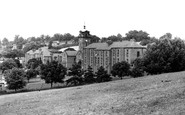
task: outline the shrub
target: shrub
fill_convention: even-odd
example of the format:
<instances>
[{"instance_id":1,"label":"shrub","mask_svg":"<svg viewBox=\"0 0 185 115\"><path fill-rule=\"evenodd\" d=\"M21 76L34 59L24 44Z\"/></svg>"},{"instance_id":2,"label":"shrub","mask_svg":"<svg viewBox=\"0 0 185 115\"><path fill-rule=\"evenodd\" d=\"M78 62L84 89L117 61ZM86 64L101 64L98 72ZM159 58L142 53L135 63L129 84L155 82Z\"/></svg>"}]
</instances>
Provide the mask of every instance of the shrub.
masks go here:
<instances>
[{"instance_id":1,"label":"shrub","mask_svg":"<svg viewBox=\"0 0 185 115\"><path fill-rule=\"evenodd\" d=\"M115 64L114 64L112 68L113 68L111 72L113 76L119 75L117 76L120 77L122 79L123 76L125 76L129 75L130 72L129 69L130 71L130 67L129 63L125 62L127 61L121 61L123 62L119 62Z\"/></svg>"},{"instance_id":2,"label":"shrub","mask_svg":"<svg viewBox=\"0 0 185 115\"><path fill-rule=\"evenodd\" d=\"M13 69L8 71L6 74L6 75L5 79L8 85L7 88L10 89L14 89L16 91L18 89L20 89L24 87L25 85L26 87L26 83L24 79L25 74L23 70L22 69L14 68Z\"/></svg>"},{"instance_id":3,"label":"shrub","mask_svg":"<svg viewBox=\"0 0 185 115\"><path fill-rule=\"evenodd\" d=\"M84 82L87 83L91 83L95 82L95 80L93 72L91 67L89 65L88 68L84 75Z\"/></svg>"},{"instance_id":4,"label":"shrub","mask_svg":"<svg viewBox=\"0 0 185 115\"><path fill-rule=\"evenodd\" d=\"M110 75L108 75L106 70L101 66L102 67L98 68L98 71L96 73L96 78L97 76L96 81L98 82L102 82L111 81L111 79Z\"/></svg>"},{"instance_id":5,"label":"shrub","mask_svg":"<svg viewBox=\"0 0 185 115\"><path fill-rule=\"evenodd\" d=\"M3 74L5 70L11 69L15 67L17 67L17 66L16 62L12 59L9 59L5 61L0 64L0 68L2 71Z\"/></svg>"},{"instance_id":6,"label":"shrub","mask_svg":"<svg viewBox=\"0 0 185 115\"><path fill-rule=\"evenodd\" d=\"M67 74L70 76L74 76L72 77L66 81L68 86L68 84L74 85L78 85L83 84L84 80L82 76L84 72L81 68L81 63L75 63L75 65L74 63L70 69L69 68L70 72Z\"/></svg>"}]
</instances>

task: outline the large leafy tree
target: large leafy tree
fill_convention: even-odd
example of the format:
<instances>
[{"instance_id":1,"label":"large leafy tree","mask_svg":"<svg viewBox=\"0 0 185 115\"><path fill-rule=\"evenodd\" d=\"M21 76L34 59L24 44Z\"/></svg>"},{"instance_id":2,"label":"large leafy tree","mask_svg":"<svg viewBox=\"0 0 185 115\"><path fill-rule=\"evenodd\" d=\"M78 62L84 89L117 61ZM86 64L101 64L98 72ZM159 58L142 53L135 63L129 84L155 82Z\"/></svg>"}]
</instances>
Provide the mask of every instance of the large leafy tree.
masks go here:
<instances>
[{"instance_id":1,"label":"large leafy tree","mask_svg":"<svg viewBox=\"0 0 185 115\"><path fill-rule=\"evenodd\" d=\"M25 44L25 42L24 38L19 36L20 35L16 35L14 39L14 43L16 44L18 49L22 49L23 44Z\"/></svg>"},{"instance_id":2,"label":"large leafy tree","mask_svg":"<svg viewBox=\"0 0 185 115\"><path fill-rule=\"evenodd\" d=\"M2 71L3 74L5 70L7 70L11 69L15 67L17 67L17 66L16 62L12 59L8 59L4 61L0 64L0 68Z\"/></svg>"},{"instance_id":3,"label":"large leafy tree","mask_svg":"<svg viewBox=\"0 0 185 115\"><path fill-rule=\"evenodd\" d=\"M122 80L122 77L129 75L130 71L130 64L125 61L121 61L123 62L119 62L113 65L112 70L111 72L113 76L119 75L117 76L120 77Z\"/></svg>"},{"instance_id":4,"label":"large leafy tree","mask_svg":"<svg viewBox=\"0 0 185 115\"><path fill-rule=\"evenodd\" d=\"M2 41L2 45L8 45L9 44L9 40L6 38L5 37Z\"/></svg>"},{"instance_id":5,"label":"large leafy tree","mask_svg":"<svg viewBox=\"0 0 185 115\"><path fill-rule=\"evenodd\" d=\"M128 40L134 39L135 41L139 42L143 40L146 40L150 38L148 33L141 30L140 31L134 30L129 31L127 34L126 32L126 35L125 39Z\"/></svg>"},{"instance_id":6,"label":"large leafy tree","mask_svg":"<svg viewBox=\"0 0 185 115\"><path fill-rule=\"evenodd\" d=\"M97 69L99 70L95 73L96 75L96 81L99 82L104 82L112 80L111 79L110 75L109 75L105 69L104 70L103 66L101 66Z\"/></svg>"},{"instance_id":7,"label":"large leafy tree","mask_svg":"<svg viewBox=\"0 0 185 115\"><path fill-rule=\"evenodd\" d=\"M56 61L51 61L53 62L49 62L46 64L42 64L40 68L41 79L44 79L46 83L50 83L52 88L53 84L54 83L61 83L65 82L62 80L64 79L67 72L67 69L61 64Z\"/></svg>"},{"instance_id":8,"label":"large leafy tree","mask_svg":"<svg viewBox=\"0 0 185 115\"><path fill-rule=\"evenodd\" d=\"M83 81L84 81L82 76L84 72L81 67L81 63L80 62L78 63L74 63L70 69L69 70L68 75L73 77L69 78L71 79L66 80L67 84L68 86L68 84L75 85L79 85L83 83Z\"/></svg>"},{"instance_id":9,"label":"large leafy tree","mask_svg":"<svg viewBox=\"0 0 185 115\"><path fill-rule=\"evenodd\" d=\"M24 54L22 50L15 49L13 50L9 50L2 53L2 56L6 58L13 58L20 57L24 57Z\"/></svg>"},{"instance_id":10,"label":"large leafy tree","mask_svg":"<svg viewBox=\"0 0 185 115\"><path fill-rule=\"evenodd\" d=\"M26 87L26 83L24 79L25 74L23 70L22 69L14 68L10 70L4 75L6 76L5 79L8 85L7 87L8 89L12 89L16 91L18 89L20 89L24 87L25 85Z\"/></svg>"},{"instance_id":11,"label":"large leafy tree","mask_svg":"<svg viewBox=\"0 0 185 115\"><path fill-rule=\"evenodd\" d=\"M162 73L171 72L181 71L185 70L185 45L184 41L178 38L172 39L166 38L160 40L154 44L149 46L147 49L147 50L143 59L144 62L143 67L144 65L144 70L150 74L158 74Z\"/></svg>"},{"instance_id":12,"label":"large leafy tree","mask_svg":"<svg viewBox=\"0 0 185 115\"><path fill-rule=\"evenodd\" d=\"M133 30L132 30L127 33L126 34L125 38L123 39L128 40L132 40L130 39L137 41L135 42L140 42L141 45L147 45L148 43L152 43L157 40L155 38L151 38L147 32L140 30L141 31Z\"/></svg>"},{"instance_id":13,"label":"large leafy tree","mask_svg":"<svg viewBox=\"0 0 185 115\"><path fill-rule=\"evenodd\" d=\"M94 74L92 69L91 66L88 66L88 68L84 74L84 82L87 83L91 83L95 82Z\"/></svg>"},{"instance_id":14,"label":"large leafy tree","mask_svg":"<svg viewBox=\"0 0 185 115\"><path fill-rule=\"evenodd\" d=\"M112 35L106 38L107 37L103 37L101 40L101 42L105 42L110 41L112 42L121 41L123 40L123 38L121 34L117 34L117 37L116 35Z\"/></svg>"}]
</instances>

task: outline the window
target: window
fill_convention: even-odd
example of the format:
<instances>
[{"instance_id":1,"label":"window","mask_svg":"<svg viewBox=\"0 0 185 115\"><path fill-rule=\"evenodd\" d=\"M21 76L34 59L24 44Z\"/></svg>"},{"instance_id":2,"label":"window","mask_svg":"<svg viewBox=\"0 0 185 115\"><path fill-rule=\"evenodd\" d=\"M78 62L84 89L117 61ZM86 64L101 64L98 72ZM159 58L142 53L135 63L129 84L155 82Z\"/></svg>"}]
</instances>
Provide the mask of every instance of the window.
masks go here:
<instances>
[{"instance_id":1,"label":"window","mask_svg":"<svg viewBox=\"0 0 185 115\"><path fill-rule=\"evenodd\" d=\"M140 57L140 53L141 52L137 51L137 57Z\"/></svg>"},{"instance_id":2,"label":"window","mask_svg":"<svg viewBox=\"0 0 185 115\"><path fill-rule=\"evenodd\" d=\"M117 49L117 57L119 57L119 49Z\"/></svg>"},{"instance_id":3,"label":"window","mask_svg":"<svg viewBox=\"0 0 185 115\"><path fill-rule=\"evenodd\" d=\"M127 48L126 52L126 56L129 57L129 50Z\"/></svg>"}]
</instances>

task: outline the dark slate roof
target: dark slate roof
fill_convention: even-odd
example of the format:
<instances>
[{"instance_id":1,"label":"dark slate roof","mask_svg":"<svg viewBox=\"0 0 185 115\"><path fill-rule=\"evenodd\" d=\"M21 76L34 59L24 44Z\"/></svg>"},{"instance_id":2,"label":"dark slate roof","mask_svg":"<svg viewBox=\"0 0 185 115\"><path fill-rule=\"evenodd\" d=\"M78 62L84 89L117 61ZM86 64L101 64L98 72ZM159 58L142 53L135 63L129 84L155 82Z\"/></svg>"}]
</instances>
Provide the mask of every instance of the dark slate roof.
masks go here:
<instances>
[{"instance_id":1,"label":"dark slate roof","mask_svg":"<svg viewBox=\"0 0 185 115\"><path fill-rule=\"evenodd\" d=\"M65 51L68 56L76 56L77 52L78 51Z\"/></svg>"},{"instance_id":2,"label":"dark slate roof","mask_svg":"<svg viewBox=\"0 0 185 115\"><path fill-rule=\"evenodd\" d=\"M136 42L132 41L123 41L121 42L114 42L110 45L109 45L106 43L93 43L89 45L86 47L84 48L95 48L97 50L110 50L112 48L121 48L119 47L126 48L146 48L146 47L141 45Z\"/></svg>"}]
</instances>

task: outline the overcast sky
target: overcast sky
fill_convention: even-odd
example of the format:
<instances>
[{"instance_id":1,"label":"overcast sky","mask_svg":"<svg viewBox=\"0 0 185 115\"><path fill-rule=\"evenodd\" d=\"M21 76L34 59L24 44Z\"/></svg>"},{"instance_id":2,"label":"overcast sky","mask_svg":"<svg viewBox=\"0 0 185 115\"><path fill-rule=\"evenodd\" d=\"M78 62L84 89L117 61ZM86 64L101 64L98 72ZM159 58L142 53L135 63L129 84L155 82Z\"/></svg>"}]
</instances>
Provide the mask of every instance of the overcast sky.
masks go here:
<instances>
[{"instance_id":1,"label":"overcast sky","mask_svg":"<svg viewBox=\"0 0 185 115\"><path fill-rule=\"evenodd\" d=\"M133 30L141 30L145 31L151 35L149 36L154 36L158 38L168 32L172 33L173 37L179 37L185 40L185 1L181 0L0 0L0 38L1 40L5 37L9 39L9 40L13 40L15 35L19 35L25 38L33 36L39 36L43 34L52 36L53 34L58 33L64 34L65 33L70 33L76 36L80 33L78 32L83 29L84 22L85 22L87 29L94 35L101 37L106 37L112 35L116 35L119 33L124 36L128 31Z\"/></svg>"}]
</instances>

